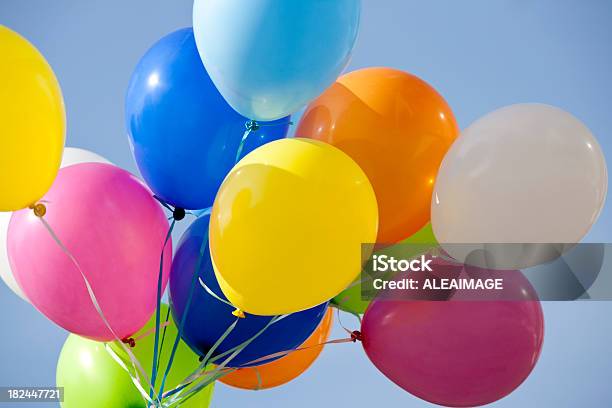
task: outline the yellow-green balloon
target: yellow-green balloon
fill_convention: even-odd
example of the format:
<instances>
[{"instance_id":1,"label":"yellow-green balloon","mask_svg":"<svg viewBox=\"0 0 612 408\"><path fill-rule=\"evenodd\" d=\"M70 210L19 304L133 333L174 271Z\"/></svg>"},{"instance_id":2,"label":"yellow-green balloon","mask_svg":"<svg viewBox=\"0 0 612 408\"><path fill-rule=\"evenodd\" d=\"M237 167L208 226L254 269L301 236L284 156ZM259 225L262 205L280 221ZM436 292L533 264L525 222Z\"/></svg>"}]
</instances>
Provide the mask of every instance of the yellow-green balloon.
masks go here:
<instances>
[{"instance_id":1,"label":"yellow-green balloon","mask_svg":"<svg viewBox=\"0 0 612 408\"><path fill-rule=\"evenodd\" d=\"M127 373L111 356L105 349L104 343L97 342L71 334L66 341L60 355L57 368L57 387L64 387L64 400L61 405L64 408L147 408L145 401ZM165 390L171 390L179 384L199 366L198 356L192 352L186 344L180 341L171 370L166 381ZM155 327L153 316L144 328L134 336L137 344L131 350L149 376L151 372L154 344L154 333L146 334ZM157 390L169 359L174 341L179 332L171 317L166 330L164 346L160 354L159 374L156 386ZM211 384L186 402L180 407L193 408L205 408L210 405L214 384ZM111 344L111 348L130 367L129 359L119 344ZM163 322L168 310L168 305L162 305L161 312ZM143 383L143 389L148 390L148 386ZM160 332L160 339L164 328Z\"/></svg>"},{"instance_id":2,"label":"yellow-green balloon","mask_svg":"<svg viewBox=\"0 0 612 408\"><path fill-rule=\"evenodd\" d=\"M429 222L420 230L413 235L397 244L384 248L376 252L378 255L383 254L401 259L403 259L414 256L428 248L432 248L438 245ZM363 314L371 301L362 299L360 283L357 283L346 289L332 299L331 303L340 309L352 313L359 314ZM414 248L404 245L406 244L415 244ZM359 276L358 281L362 278Z\"/></svg>"}]
</instances>

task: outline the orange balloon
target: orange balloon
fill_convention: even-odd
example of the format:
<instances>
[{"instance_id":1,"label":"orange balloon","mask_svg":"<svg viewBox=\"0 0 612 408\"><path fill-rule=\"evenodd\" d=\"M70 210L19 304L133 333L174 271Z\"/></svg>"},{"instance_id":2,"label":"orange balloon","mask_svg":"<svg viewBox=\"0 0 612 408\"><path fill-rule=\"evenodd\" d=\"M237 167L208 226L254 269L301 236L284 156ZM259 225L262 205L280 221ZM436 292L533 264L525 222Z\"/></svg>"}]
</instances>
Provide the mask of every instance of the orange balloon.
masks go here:
<instances>
[{"instance_id":1,"label":"orange balloon","mask_svg":"<svg viewBox=\"0 0 612 408\"><path fill-rule=\"evenodd\" d=\"M308 369L317 358L323 349L322 343L326 342L331 331L333 319L333 313L332 308L328 308L326 314L318 327L304 343L299 347L305 349L295 351L277 360L258 366L239 369L220 378L220 381L231 386L243 389L254 390L267 389L282 385L296 378Z\"/></svg>"},{"instance_id":2,"label":"orange balloon","mask_svg":"<svg viewBox=\"0 0 612 408\"><path fill-rule=\"evenodd\" d=\"M324 141L342 150L354 159L368 176L376 194L379 208L379 228L377 242L391 244L402 240L414 234L430 221L430 208L434 182L443 157L459 133L457 123L449 106L440 94L426 82L406 72L388 68L369 68L349 73L341 77L317 99L310 104L298 126L296 136Z\"/></svg>"}]
</instances>

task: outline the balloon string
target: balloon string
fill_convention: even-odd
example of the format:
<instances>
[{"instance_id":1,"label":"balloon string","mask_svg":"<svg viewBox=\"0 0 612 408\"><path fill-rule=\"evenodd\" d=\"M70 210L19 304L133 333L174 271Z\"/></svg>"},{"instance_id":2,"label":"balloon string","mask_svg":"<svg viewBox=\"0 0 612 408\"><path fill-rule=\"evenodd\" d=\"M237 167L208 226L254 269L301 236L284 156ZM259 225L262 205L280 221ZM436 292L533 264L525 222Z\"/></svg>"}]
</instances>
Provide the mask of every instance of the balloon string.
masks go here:
<instances>
[{"instance_id":1,"label":"balloon string","mask_svg":"<svg viewBox=\"0 0 612 408\"><path fill-rule=\"evenodd\" d=\"M199 254L191 284L187 302L184 310L179 329L179 334L177 338L181 336L182 332L182 327L189 310L195 287L196 278L198 278L201 286L214 298L230 306L235 308L230 302L223 299L212 291L203 281L199 276L202 260L208 245L208 231L207 231L199 250ZM261 125L254 121L247 121L245 124L245 131L238 146L235 158L235 164L239 161L243 151L244 147L249 135L253 132L257 131ZM210 207L198 213L197 216L207 215L211 213L212 207ZM240 311L236 309L234 313L238 315Z\"/></svg>"},{"instance_id":2,"label":"balloon string","mask_svg":"<svg viewBox=\"0 0 612 408\"><path fill-rule=\"evenodd\" d=\"M241 350L247 346L243 346L250 340L248 340L233 348L211 359L213 353L219 346L229 335L234 329L240 319L238 317L226 330L215 343L208 352L202 359L202 361L198 368L189 376L174 390L169 392L164 395L164 398L177 392L180 391L202 376L207 373L206 368L209 362L213 362L239 349Z\"/></svg>"},{"instance_id":3,"label":"balloon string","mask_svg":"<svg viewBox=\"0 0 612 408\"><path fill-rule=\"evenodd\" d=\"M144 389L141 384L138 378L133 376L130 371L128 367L126 366L124 362L116 353L108 343L105 343L104 345L107 352L120 367L127 372L131 379L133 383L145 400L148 403L155 405L155 402L151 399L149 397L148 393Z\"/></svg>"},{"instance_id":4,"label":"balloon string","mask_svg":"<svg viewBox=\"0 0 612 408\"><path fill-rule=\"evenodd\" d=\"M351 330L346 327L343 323L341 318L340 309L336 309L337 313L337 316L338 322L342 328L343 329L349 334L353 333L352 332Z\"/></svg>"},{"instance_id":5,"label":"balloon string","mask_svg":"<svg viewBox=\"0 0 612 408\"><path fill-rule=\"evenodd\" d=\"M243 364L244 368L250 368L247 366L268 362L273 359L284 357L295 352L303 351L315 348L322 347L326 345L335 344L339 344L352 342L356 342L357 340L361 340L360 334L358 331L350 332L352 337L331 340L310 346L291 349L270 354Z\"/></svg>"},{"instance_id":6,"label":"balloon string","mask_svg":"<svg viewBox=\"0 0 612 408\"><path fill-rule=\"evenodd\" d=\"M253 132L257 131L259 128L259 124L255 121L247 121L245 125L246 130L244 132L238 147L235 158L235 163L236 163L240 160L244 147L244 146L249 135Z\"/></svg>"},{"instance_id":7,"label":"balloon string","mask_svg":"<svg viewBox=\"0 0 612 408\"><path fill-rule=\"evenodd\" d=\"M261 329L253 336L237 346L229 350L210 359L210 362L213 363L228 354L232 353L206 377L199 383L195 384L183 397L179 402L183 403L209 384L232 371L225 370L226 365L232 360L243 350L262 334L272 325L286 317L286 315L282 316L275 316ZM178 398L181 392L178 392L174 399Z\"/></svg>"},{"instance_id":8,"label":"balloon string","mask_svg":"<svg viewBox=\"0 0 612 408\"><path fill-rule=\"evenodd\" d=\"M230 355L223 363L219 365L212 371L206 371L206 362L203 362L198 369L181 384L178 388L184 388L194 381L206 375L208 376L195 386L200 389L209 384L210 377L219 378L228 373L236 370L224 368L224 367L253 341L268 329L273 324L281 320L287 316L275 316L257 333L242 343L212 358L208 362L213 363L228 355ZM222 375L216 375L218 371L223 371ZM178 399L178 395L174 397Z\"/></svg>"},{"instance_id":9,"label":"balloon string","mask_svg":"<svg viewBox=\"0 0 612 408\"><path fill-rule=\"evenodd\" d=\"M205 290L208 294L217 300L233 308L234 308L234 305L230 302L222 298L211 290L204 282L201 277L200 279L199 277L199 282L200 284Z\"/></svg>"},{"instance_id":10,"label":"balloon string","mask_svg":"<svg viewBox=\"0 0 612 408\"><path fill-rule=\"evenodd\" d=\"M183 332L185 323L191 304L196 282L196 278L199 278L199 274L205 252L208 246L208 231L207 231L200 248L199 254L191 285L188 297L178 330L178 333L174 343L168 364L166 368L160 389L160 394L164 396L163 391L166 378L171 367L178 344ZM240 160L247 140L250 134L256 131L263 126L277 126L286 124L260 124L253 120L245 122L245 130L238 146L235 158L235 164ZM218 296L204 284L203 280L199 279L200 283L209 294L221 301L225 301ZM233 314L240 318L244 317L243 312L236 308ZM200 216L206 214L210 214L211 208L209 208L196 215ZM223 302L233 307L230 302ZM293 124L290 120L287 124ZM270 320L273 323L275 319Z\"/></svg>"},{"instance_id":11,"label":"balloon string","mask_svg":"<svg viewBox=\"0 0 612 408\"><path fill-rule=\"evenodd\" d=\"M155 333L155 327L154 327L150 329L133 338L135 342L137 342ZM169 321L164 322L159 326L165 328L170 325L170 323ZM163 336L162 339L163 341Z\"/></svg>"},{"instance_id":12,"label":"balloon string","mask_svg":"<svg viewBox=\"0 0 612 408\"><path fill-rule=\"evenodd\" d=\"M235 159L236 164L241 158L245 143L249 135L254 132L258 131L262 127L271 127L288 125L292 125L294 123L290 121L283 123L260 123L254 120L250 120L245 123L245 131L240 142Z\"/></svg>"},{"instance_id":13,"label":"balloon string","mask_svg":"<svg viewBox=\"0 0 612 408\"><path fill-rule=\"evenodd\" d=\"M159 367L160 363L166 335L168 324L169 326L170 308L168 308L165 319L165 323L162 325L164 328L161 341L159 355L160 353L160 356L157 361L157 369L159 372Z\"/></svg>"},{"instance_id":14,"label":"balloon string","mask_svg":"<svg viewBox=\"0 0 612 408\"><path fill-rule=\"evenodd\" d=\"M69 258L80 274L85 284L89 296L96 311L109 331L117 342L123 349L129 357L137 379L132 378L132 381L140 382L138 370L145 379L153 393L154 394L154 389L147 376L145 371L130 349L125 345L113 329L104 314L90 283L75 257L71 252L62 242L43 216L37 216L54 241L67 256ZM157 395L147 395L146 392L143 396L148 402L154 398L159 401ZM130 376L133 377L133 376L130 372Z\"/></svg>"},{"instance_id":15,"label":"balloon string","mask_svg":"<svg viewBox=\"0 0 612 408\"><path fill-rule=\"evenodd\" d=\"M174 218L170 225L163 244L161 251L157 287L157 289L155 323L155 330L154 349L152 365L152 373L151 378L152 386L155 387L157 376L157 371L159 356L159 337L161 313L161 302L163 282L164 255L166 247L173 231L176 221ZM150 392L150 397L152 398L153 389Z\"/></svg>"},{"instance_id":16,"label":"balloon string","mask_svg":"<svg viewBox=\"0 0 612 408\"><path fill-rule=\"evenodd\" d=\"M162 199L159 197L155 195L153 195L153 198L159 202L163 207L172 212L175 210L167 203Z\"/></svg>"},{"instance_id":17,"label":"balloon string","mask_svg":"<svg viewBox=\"0 0 612 408\"><path fill-rule=\"evenodd\" d=\"M209 350L206 355L202 358L201 363L195 371L189 376L178 386L173 390L166 393L163 398L172 395L188 386L193 380L197 379L201 371L205 369L208 363L208 361L214 352L219 346L229 335L234 329L238 323L239 319L237 318L233 323L229 325L225 332L221 335Z\"/></svg>"},{"instance_id":18,"label":"balloon string","mask_svg":"<svg viewBox=\"0 0 612 408\"><path fill-rule=\"evenodd\" d=\"M174 342L168 363L165 370L160 389L160 394L163 395L163 391L167 377L172 365L180 339L181 339L187 317L192 301L198 276L199 276L205 252L208 246L208 230L207 230L199 250L199 254L192 279L189 293L183 314L178 328L178 332Z\"/></svg>"},{"instance_id":19,"label":"balloon string","mask_svg":"<svg viewBox=\"0 0 612 408\"><path fill-rule=\"evenodd\" d=\"M226 330L213 345L208 351L207 353L204 357L202 362L201 363L202 366L207 366L208 362L212 355L220 345L229 335L234 329L240 319L236 318L235 320Z\"/></svg>"}]
</instances>

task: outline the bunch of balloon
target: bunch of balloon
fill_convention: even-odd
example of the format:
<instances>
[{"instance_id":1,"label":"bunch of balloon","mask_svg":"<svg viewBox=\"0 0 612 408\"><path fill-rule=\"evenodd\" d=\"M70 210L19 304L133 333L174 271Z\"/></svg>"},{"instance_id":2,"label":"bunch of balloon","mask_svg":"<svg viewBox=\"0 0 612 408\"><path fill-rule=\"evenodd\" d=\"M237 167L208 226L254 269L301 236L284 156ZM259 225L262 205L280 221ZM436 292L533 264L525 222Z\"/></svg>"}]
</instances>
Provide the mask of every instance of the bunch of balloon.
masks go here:
<instances>
[{"instance_id":1,"label":"bunch of balloon","mask_svg":"<svg viewBox=\"0 0 612 408\"><path fill-rule=\"evenodd\" d=\"M6 212L0 212L0 277L11 290L23 300L28 301L12 273L9 262L7 248L7 238L8 228L12 213ZM108 160L97 154L84 149L69 147L64 148L60 169L72 165L82 163L104 163L111 164Z\"/></svg>"},{"instance_id":2,"label":"bunch of balloon","mask_svg":"<svg viewBox=\"0 0 612 408\"><path fill-rule=\"evenodd\" d=\"M240 368L219 379L223 383L238 388L250 390L258 390L267 389L280 386L289 382L295 379L301 375L312 365L322 352L324 343L328 340L332 328L333 318L333 309L328 309L323 319L317 328L299 348L278 360L252 367Z\"/></svg>"},{"instance_id":3,"label":"bunch of balloon","mask_svg":"<svg viewBox=\"0 0 612 408\"><path fill-rule=\"evenodd\" d=\"M149 389L145 378L136 379L127 369L130 365L130 360L122 348L116 343L103 344L71 334L66 341L59 358L57 368L57 386L65 389L64 400L61 404L63 408L77 408L138 407L145 406L143 395L134 384L135 379L143 391ZM173 358L173 369L167 380L170 391L180 385L182 381L196 371L199 365L198 358L185 344L181 342ZM133 336L134 346L131 350L146 372L151 372L154 346L153 333L155 329L155 321L152 317L147 324ZM171 346L177 337L178 331L173 319L169 319L162 328L165 342L160 347L160 366L166 366L171 354ZM209 406L212 396L214 385L210 385L190 399L180 404L184 407L205 408ZM161 308L162 314L166 314L169 307L164 304Z\"/></svg>"}]
</instances>

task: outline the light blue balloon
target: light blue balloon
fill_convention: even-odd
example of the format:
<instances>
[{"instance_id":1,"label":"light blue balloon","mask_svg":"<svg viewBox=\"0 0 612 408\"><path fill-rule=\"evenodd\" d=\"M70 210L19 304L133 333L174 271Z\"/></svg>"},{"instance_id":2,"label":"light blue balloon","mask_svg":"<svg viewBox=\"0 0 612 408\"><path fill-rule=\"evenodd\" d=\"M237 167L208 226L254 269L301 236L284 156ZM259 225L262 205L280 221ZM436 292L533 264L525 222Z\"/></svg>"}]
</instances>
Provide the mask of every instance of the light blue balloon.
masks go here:
<instances>
[{"instance_id":1,"label":"light blue balloon","mask_svg":"<svg viewBox=\"0 0 612 408\"><path fill-rule=\"evenodd\" d=\"M242 115L254 120L269 121L281 118L296 112L319 95L336 80L348 63L358 32L362 0L194 0L193 24L198 50L206 68L215 85L229 104Z\"/></svg>"}]
</instances>

